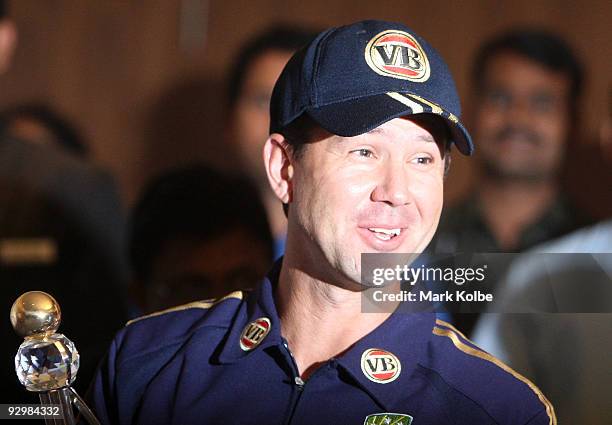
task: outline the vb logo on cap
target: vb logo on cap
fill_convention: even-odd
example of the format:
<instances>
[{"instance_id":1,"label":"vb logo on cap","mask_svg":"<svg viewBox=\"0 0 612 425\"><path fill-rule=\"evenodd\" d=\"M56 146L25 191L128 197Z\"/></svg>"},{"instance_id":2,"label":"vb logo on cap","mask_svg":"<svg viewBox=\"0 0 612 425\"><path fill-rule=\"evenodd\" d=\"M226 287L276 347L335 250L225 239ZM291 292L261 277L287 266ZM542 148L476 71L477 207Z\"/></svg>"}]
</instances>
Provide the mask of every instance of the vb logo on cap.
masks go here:
<instances>
[{"instance_id":1,"label":"vb logo on cap","mask_svg":"<svg viewBox=\"0 0 612 425\"><path fill-rule=\"evenodd\" d=\"M429 62L425 53L415 38L406 32L397 30L388 30L380 33L370 40L365 49L365 59L369 66L377 73L381 75L418 82L426 81L429 78L430 72Z\"/></svg>"}]
</instances>

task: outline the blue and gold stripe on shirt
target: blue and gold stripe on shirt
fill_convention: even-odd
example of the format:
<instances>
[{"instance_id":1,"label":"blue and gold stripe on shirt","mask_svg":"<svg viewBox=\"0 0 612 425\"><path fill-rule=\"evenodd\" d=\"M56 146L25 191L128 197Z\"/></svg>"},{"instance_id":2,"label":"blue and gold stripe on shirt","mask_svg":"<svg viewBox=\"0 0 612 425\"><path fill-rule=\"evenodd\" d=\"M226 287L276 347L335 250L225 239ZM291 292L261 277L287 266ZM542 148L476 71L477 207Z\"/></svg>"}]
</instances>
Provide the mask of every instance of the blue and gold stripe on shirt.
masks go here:
<instances>
[{"instance_id":1,"label":"blue and gold stripe on shirt","mask_svg":"<svg viewBox=\"0 0 612 425\"><path fill-rule=\"evenodd\" d=\"M199 309L208 309L221 302L228 299L235 299L242 300L244 295L242 291L235 291L218 299L211 299L199 301L196 301L166 309L148 314L131 320L126 323L126 327L136 322L149 318L154 317L173 312L196 308Z\"/></svg>"},{"instance_id":2,"label":"blue and gold stripe on shirt","mask_svg":"<svg viewBox=\"0 0 612 425\"><path fill-rule=\"evenodd\" d=\"M515 378L524 383L532 390L545 407L549 420L549 425L557 425L557 421L553 407L549 400L548 400L535 384L520 374L492 355L482 350L452 325L437 318L436 323L432 331L434 335L446 337L450 339L455 347L466 354L488 361L510 374Z\"/></svg>"}]
</instances>

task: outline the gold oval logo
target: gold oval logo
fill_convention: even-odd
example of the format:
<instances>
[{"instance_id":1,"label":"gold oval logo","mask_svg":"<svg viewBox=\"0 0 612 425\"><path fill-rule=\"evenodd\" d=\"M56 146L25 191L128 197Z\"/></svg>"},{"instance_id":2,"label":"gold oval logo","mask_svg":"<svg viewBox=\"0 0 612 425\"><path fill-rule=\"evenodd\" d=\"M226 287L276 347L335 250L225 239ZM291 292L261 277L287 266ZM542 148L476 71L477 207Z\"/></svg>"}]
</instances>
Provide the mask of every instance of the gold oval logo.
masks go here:
<instances>
[{"instance_id":1,"label":"gold oval logo","mask_svg":"<svg viewBox=\"0 0 612 425\"><path fill-rule=\"evenodd\" d=\"M372 348L367 350L362 354L361 361L361 365L362 371L367 378L374 382L384 384L394 381L401 374L401 364L398 358L392 353L382 349Z\"/></svg>"},{"instance_id":2,"label":"gold oval logo","mask_svg":"<svg viewBox=\"0 0 612 425\"><path fill-rule=\"evenodd\" d=\"M271 323L269 319L265 317L262 317L250 323L244 328L240 338L240 346L242 350L249 351L257 347L262 342L269 332L271 327Z\"/></svg>"},{"instance_id":3,"label":"gold oval logo","mask_svg":"<svg viewBox=\"0 0 612 425\"><path fill-rule=\"evenodd\" d=\"M368 42L365 51L365 59L369 66L377 73L381 75L418 82L424 82L430 77L430 69L428 59L424 51L414 37L408 33L397 30L387 30L378 34Z\"/></svg>"}]
</instances>

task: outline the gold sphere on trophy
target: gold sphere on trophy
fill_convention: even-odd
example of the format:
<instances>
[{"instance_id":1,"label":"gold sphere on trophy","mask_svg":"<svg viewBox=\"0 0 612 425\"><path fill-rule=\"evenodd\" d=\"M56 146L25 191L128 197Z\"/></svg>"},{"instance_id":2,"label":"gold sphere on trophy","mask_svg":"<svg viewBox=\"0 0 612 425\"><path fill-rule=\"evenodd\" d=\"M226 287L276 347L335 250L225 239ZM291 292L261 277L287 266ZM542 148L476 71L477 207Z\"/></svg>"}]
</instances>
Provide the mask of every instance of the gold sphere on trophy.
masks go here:
<instances>
[{"instance_id":1,"label":"gold sphere on trophy","mask_svg":"<svg viewBox=\"0 0 612 425\"><path fill-rule=\"evenodd\" d=\"M41 291L31 291L23 294L15 301L11 309L10 316L11 323L16 333L23 337L28 337L39 334L51 334L56 332L59 327L61 320L61 312L58 302L50 295Z\"/></svg>"}]
</instances>

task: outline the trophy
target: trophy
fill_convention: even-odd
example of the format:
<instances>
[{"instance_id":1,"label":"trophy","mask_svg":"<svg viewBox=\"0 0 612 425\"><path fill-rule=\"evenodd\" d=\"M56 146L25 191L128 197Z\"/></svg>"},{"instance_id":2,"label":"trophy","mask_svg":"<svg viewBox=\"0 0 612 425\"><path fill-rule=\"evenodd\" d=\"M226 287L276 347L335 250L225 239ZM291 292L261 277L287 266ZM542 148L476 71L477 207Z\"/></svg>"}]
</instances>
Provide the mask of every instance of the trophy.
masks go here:
<instances>
[{"instance_id":1,"label":"trophy","mask_svg":"<svg viewBox=\"0 0 612 425\"><path fill-rule=\"evenodd\" d=\"M60 333L56 333L61 321L61 313L59 305L51 295L40 291L31 291L23 294L14 302L10 314L11 323L16 333L25 338L15 357L15 368L19 381L29 391L38 392L42 406L59 406L59 416L45 417L46 424L71 425L76 424L75 407L89 425L99 425L100 423L83 400L71 386L75 379L79 366L79 355L73 342Z\"/></svg>"}]
</instances>

